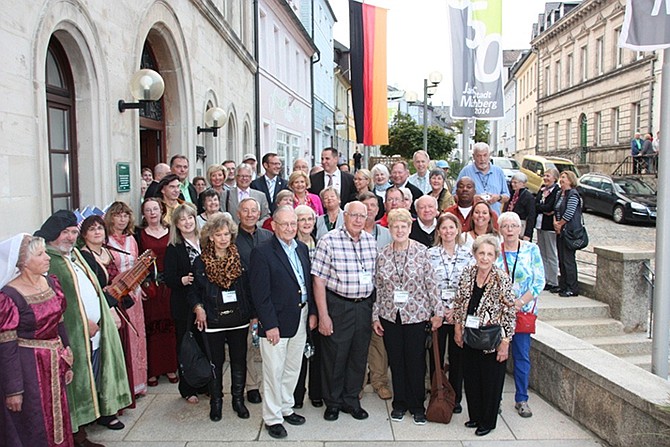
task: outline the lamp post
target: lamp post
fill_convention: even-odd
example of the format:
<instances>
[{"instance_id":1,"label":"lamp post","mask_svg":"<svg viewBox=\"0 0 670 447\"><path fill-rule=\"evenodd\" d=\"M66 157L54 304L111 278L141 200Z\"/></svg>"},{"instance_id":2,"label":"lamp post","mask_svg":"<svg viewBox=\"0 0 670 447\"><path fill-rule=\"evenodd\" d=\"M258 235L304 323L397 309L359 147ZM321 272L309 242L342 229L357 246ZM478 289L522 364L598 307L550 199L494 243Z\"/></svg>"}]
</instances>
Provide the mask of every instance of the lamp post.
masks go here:
<instances>
[{"instance_id":1,"label":"lamp post","mask_svg":"<svg viewBox=\"0 0 670 447\"><path fill-rule=\"evenodd\" d=\"M427 152L428 144L428 137L427 139L428 131L428 106L427 101L434 93L434 89L442 80L442 75L440 72L434 71L427 78L424 78L423 101L423 150ZM408 92L407 102L411 104L417 101L416 94L415 92Z\"/></svg>"}]
</instances>

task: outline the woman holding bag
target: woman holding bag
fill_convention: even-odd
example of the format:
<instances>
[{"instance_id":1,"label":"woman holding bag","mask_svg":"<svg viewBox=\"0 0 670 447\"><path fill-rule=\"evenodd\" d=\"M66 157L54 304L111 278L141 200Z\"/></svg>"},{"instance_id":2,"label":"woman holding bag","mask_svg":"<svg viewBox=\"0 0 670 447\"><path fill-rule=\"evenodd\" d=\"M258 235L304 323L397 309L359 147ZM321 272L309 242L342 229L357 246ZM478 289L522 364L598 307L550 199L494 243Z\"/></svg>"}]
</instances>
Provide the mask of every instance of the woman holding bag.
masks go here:
<instances>
[{"instance_id":1,"label":"woman holding bag","mask_svg":"<svg viewBox=\"0 0 670 447\"><path fill-rule=\"evenodd\" d=\"M468 407L469 419L464 425L469 428L476 428L475 435L482 436L489 434L496 426L499 406L501 400L505 376L505 364L509 354L509 345L514 333L516 311L513 302L515 298L509 276L494 264L500 253L497 237L492 235L478 236L473 245L473 252L476 263L464 269L459 284L454 310L456 344L463 348L463 364L464 384Z\"/></svg>"},{"instance_id":2,"label":"woman holding bag","mask_svg":"<svg viewBox=\"0 0 670 447\"><path fill-rule=\"evenodd\" d=\"M572 297L578 295L578 275L576 261L576 250L570 247L566 240L566 231L574 231L582 228L582 204L581 199L575 188L577 184L577 177L572 171L563 171L560 175L559 180L560 192L556 201L554 219L554 229L557 235L557 244L560 274L559 285L559 295L563 297Z\"/></svg>"},{"instance_id":3,"label":"woman holding bag","mask_svg":"<svg viewBox=\"0 0 670 447\"><path fill-rule=\"evenodd\" d=\"M534 323L537 312L537 299L544 286L545 277L543 263L538 246L530 242L520 240L522 227L519 216L513 212L503 212L498 219L499 231L503 239L501 253L495 264L510 276L515 297L514 304L517 314L517 326L511 344L514 365L515 395L515 408L521 417L527 418L533 416L528 404L528 385L530 370L530 334L535 332ZM523 319L532 319L532 328L524 327Z\"/></svg>"}]
</instances>

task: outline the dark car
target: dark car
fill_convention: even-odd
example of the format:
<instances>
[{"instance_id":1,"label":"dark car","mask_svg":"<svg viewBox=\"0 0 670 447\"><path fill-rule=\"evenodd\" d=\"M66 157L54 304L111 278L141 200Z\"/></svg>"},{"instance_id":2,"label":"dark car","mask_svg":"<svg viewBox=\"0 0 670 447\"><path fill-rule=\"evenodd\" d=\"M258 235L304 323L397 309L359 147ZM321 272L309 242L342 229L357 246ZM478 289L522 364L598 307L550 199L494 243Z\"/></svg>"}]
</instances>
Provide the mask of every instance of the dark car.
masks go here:
<instances>
[{"instance_id":1,"label":"dark car","mask_svg":"<svg viewBox=\"0 0 670 447\"><path fill-rule=\"evenodd\" d=\"M634 222L656 222L657 200L656 191L647 183L640 178L630 177L620 177L591 173L583 175L580 179L577 188L583 200L583 208L612 216L613 220L617 223Z\"/></svg>"}]
</instances>

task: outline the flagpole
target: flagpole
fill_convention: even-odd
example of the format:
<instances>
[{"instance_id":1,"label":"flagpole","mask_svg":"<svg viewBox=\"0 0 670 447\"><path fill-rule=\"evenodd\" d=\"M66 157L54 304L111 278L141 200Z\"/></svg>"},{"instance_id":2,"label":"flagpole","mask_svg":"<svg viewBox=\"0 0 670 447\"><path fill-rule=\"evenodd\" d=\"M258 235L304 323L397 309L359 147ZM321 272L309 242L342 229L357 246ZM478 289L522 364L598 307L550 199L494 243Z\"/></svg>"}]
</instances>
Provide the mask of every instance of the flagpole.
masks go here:
<instances>
[{"instance_id":1,"label":"flagpole","mask_svg":"<svg viewBox=\"0 0 670 447\"><path fill-rule=\"evenodd\" d=\"M666 174L670 174L670 123L670 49L666 48L663 52L663 61L661 75L660 122L661 133L658 160L657 211L656 230L655 282L653 306L652 339L652 373L668 380L670 339L669 325L670 321L670 233L666 227L670 221L670 183Z\"/></svg>"}]
</instances>

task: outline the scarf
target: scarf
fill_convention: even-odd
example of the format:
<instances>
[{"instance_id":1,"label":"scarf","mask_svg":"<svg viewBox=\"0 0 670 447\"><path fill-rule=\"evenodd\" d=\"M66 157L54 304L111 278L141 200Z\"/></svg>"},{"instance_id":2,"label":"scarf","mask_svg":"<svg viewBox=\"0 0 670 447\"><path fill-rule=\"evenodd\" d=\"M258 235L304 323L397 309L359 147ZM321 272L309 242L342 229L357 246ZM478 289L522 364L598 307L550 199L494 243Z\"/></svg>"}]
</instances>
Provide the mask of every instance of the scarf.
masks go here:
<instances>
[{"instance_id":1,"label":"scarf","mask_svg":"<svg viewBox=\"0 0 670 447\"><path fill-rule=\"evenodd\" d=\"M201 259L205 265L205 273L210 282L226 290L230 289L233 284L241 275L242 271L240 259L236 246L232 242L229 246L224 257L217 257L213 241L208 241L201 255Z\"/></svg>"},{"instance_id":2,"label":"scarf","mask_svg":"<svg viewBox=\"0 0 670 447\"><path fill-rule=\"evenodd\" d=\"M514 208L519 198L519 197L521 190L516 190L518 191L515 191L507 209L509 211L513 211Z\"/></svg>"}]
</instances>

